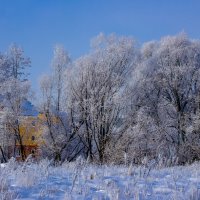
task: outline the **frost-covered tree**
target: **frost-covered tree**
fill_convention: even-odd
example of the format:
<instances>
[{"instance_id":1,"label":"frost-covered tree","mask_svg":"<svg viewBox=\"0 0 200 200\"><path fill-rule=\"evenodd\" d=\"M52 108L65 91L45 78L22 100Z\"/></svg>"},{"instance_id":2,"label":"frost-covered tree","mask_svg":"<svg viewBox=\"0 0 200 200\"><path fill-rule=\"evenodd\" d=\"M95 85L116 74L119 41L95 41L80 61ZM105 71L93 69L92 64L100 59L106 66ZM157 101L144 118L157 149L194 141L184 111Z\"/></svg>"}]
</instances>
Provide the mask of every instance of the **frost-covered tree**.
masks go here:
<instances>
[{"instance_id":1,"label":"frost-covered tree","mask_svg":"<svg viewBox=\"0 0 200 200\"><path fill-rule=\"evenodd\" d=\"M1 136L5 139L3 143L3 147L11 146L11 140L13 141L12 144L15 150L16 143L20 144L20 148L22 159L23 161L25 158L25 154L19 127L20 127L22 112L22 104L30 95L30 83L26 80L26 67L30 66L30 59L25 56L22 49L16 45L11 45L7 53L0 55L0 80L1 84L0 87L1 109L3 109L2 115L1 117L4 129L3 130ZM14 157L15 151L13 155Z\"/></svg>"},{"instance_id":2,"label":"frost-covered tree","mask_svg":"<svg viewBox=\"0 0 200 200\"><path fill-rule=\"evenodd\" d=\"M64 85L65 71L70 62L70 59L68 54L64 48L62 46L56 45L54 49L54 56L52 62L53 71L54 91L54 100L56 104L56 109L59 113L63 107L63 105L60 105L64 102L63 101Z\"/></svg>"},{"instance_id":3,"label":"frost-covered tree","mask_svg":"<svg viewBox=\"0 0 200 200\"><path fill-rule=\"evenodd\" d=\"M73 156L73 148L71 145L72 139L74 142L74 132L70 130L68 116L66 110L66 98L64 82L65 78L65 72L70 62L70 59L68 54L62 46L57 45L54 49L54 54L52 62L52 75L42 77L40 84L41 88L42 96L43 100L42 101L41 110L45 116L44 121L45 119L46 128L44 132L45 138L45 144L43 149L49 157L54 159L55 162L59 162L66 159L71 160Z\"/></svg>"},{"instance_id":4,"label":"frost-covered tree","mask_svg":"<svg viewBox=\"0 0 200 200\"><path fill-rule=\"evenodd\" d=\"M191 142L191 138L195 135L188 132L188 128L193 124L192 116L196 115L198 108L197 102L199 98L199 91L200 47L199 41L190 40L185 34L178 34L180 35L166 37L157 42L152 42L144 45L141 52L141 60L137 70L140 70L141 82L138 87L140 92L138 96L139 103L135 102L135 105L139 105L138 115L139 117L137 124L140 128L140 135L143 134L143 140L138 144L138 148L143 149L144 155L154 158L163 157L173 160L175 157L179 159L179 163L192 162L193 160L198 158L198 153L192 153L193 145ZM196 132L196 140L200 134ZM146 137L146 146L144 143Z\"/></svg>"},{"instance_id":5,"label":"frost-covered tree","mask_svg":"<svg viewBox=\"0 0 200 200\"><path fill-rule=\"evenodd\" d=\"M133 67L133 63L135 56L135 49L132 39L123 37L117 37L113 35L106 37L102 35L96 38L95 44L95 48L91 54L82 57L75 62L73 67L73 71L70 75L71 78L69 86L70 88L69 99L70 112L74 128L75 127L82 127L76 131L85 148L85 156L91 160L96 159L99 163L104 163L108 158L106 154L111 139L117 139L123 134L127 126L126 121L126 115L125 110L126 106L125 101L125 94L127 86L127 81Z\"/></svg>"}]
</instances>

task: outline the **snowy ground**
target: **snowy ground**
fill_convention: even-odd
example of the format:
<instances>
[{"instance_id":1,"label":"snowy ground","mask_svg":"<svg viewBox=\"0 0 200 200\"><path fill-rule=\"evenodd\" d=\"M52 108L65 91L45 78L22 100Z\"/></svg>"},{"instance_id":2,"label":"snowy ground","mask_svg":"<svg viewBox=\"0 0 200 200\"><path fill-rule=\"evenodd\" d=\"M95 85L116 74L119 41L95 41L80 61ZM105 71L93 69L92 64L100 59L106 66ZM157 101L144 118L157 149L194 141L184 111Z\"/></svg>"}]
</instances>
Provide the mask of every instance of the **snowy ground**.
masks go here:
<instances>
[{"instance_id":1,"label":"snowy ground","mask_svg":"<svg viewBox=\"0 0 200 200\"><path fill-rule=\"evenodd\" d=\"M106 166L100 166L87 165L81 161L74 163L66 163L59 167L53 167L49 165L48 161L43 161L38 164L24 164L20 166L13 161L0 167L0 199L4 200L15 199L30 199L28 200L37 199L75 199L79 200L84 199L110 199L115 200L119 199L152 200L168 200L172 199L177 200L196 200L200 199L200 163L197 163L190 166L182 167L177 167L153 170L146 169L142 167Z\"/></svg>"}]
</instances>

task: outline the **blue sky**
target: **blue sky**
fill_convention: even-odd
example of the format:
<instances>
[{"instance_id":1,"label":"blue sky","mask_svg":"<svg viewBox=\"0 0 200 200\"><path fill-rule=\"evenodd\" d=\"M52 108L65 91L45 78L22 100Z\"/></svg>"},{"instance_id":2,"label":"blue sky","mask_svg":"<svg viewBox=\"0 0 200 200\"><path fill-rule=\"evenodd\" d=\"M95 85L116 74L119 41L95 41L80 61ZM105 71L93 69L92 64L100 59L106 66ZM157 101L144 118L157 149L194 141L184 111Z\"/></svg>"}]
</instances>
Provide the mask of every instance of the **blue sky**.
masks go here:
<instances>
[{"instance_id":1,"label":"blue sky","mask_svg":"<svg viewBox=\"0 0 200 200\"><path fill-rule=\"evenodd\" d=\"M199 38L200 32L200 0L0 0L0 51L5 51L10 44L14 42L20 45L24 48L25 52L32 60L32 66L30 70L30 79L35 90L38 90L38 80L40 75L50 71L50 66L53 46L56 44L63 44L70 54L73 59L88 52L90 48L90 39L102 31L107 34L112 33L119 35L125 35L132 36L140 43L150 40L157 39L163 36L176 34L184 30L191 38Z\"/></svg>"}]
</instances>

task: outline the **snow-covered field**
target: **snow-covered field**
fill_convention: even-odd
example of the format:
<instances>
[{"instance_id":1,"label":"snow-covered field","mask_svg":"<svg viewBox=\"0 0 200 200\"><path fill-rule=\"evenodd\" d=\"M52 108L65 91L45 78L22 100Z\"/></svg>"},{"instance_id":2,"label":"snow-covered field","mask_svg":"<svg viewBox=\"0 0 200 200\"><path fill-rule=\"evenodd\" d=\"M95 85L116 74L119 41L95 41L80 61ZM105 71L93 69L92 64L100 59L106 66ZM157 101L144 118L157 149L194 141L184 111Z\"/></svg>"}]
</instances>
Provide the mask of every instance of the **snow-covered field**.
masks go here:
<instances>
[{"instance_id":1,"label":"snow-covered field","mask_svg":"<svg viewBox=\"0 0 200 200\"><path fill-rule=\"evenodd\" d=\"M115 200L119 199L152 200L168 200L172 199L177 200L195 200L200 199L200 163L196 163L190 166L169 168L152 170L142 167L126 166L97 166L85 164L82 160L72 163L65 163L61 166L57 167L50 166L48 161L42 161L38 164L25 163L20 165L11 160L9 163L0 167L0 199L4 200L15 199L67 199L97 199L110 199Z\"/></svg>"}]
</instances>

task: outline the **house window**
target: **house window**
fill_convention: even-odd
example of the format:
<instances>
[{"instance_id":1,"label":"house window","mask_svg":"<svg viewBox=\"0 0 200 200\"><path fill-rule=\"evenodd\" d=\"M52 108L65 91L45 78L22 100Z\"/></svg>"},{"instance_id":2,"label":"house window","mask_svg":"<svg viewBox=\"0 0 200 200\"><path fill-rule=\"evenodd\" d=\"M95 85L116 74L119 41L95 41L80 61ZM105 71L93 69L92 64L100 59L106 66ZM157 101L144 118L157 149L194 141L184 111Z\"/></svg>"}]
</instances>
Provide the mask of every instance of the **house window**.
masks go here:
<instances>
[{"instance_id":1,"label":"house window","mask_svg":"<svg viewBox=\"0 0 200 200\"><path fill-rule=\"evenodd\" d=\"M35 150L33 148L31 151L31 154L35 154Z\"/></svg>"},{"instance_id":2,"label":"house window","mask_svg":"<svg viewBox=\"0 0 200 200\"><path fill-rule=\"evenodd\" d=\"M33 158L35 158L35 149L32 149L31 152Z\"/></svg>"},{"instance_id":3,"label":"house window","mask_svg":"<svg viewBox=\"0 0 200 200\"><path fill-rule=\"evenodd\" d=\"M35 136L32 136L31 140L32 139L33 142L35 140Z\"/></svg>"},{"instance_id":4,"label":"house window","mask_svg":"<svg viewBox=\"0 0 200 200\"><path fill-rule=\"evenodd\" d=\"M16 157L20 157L21 156L21 152L19 148L17 148L16 151Z\"/></svg>"}]
</instances>

